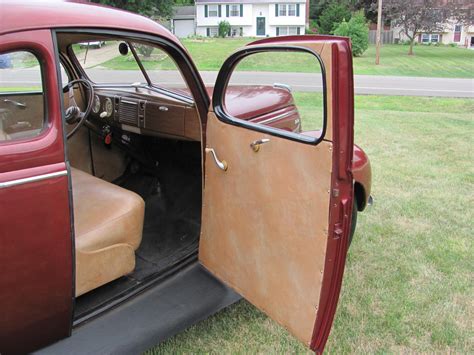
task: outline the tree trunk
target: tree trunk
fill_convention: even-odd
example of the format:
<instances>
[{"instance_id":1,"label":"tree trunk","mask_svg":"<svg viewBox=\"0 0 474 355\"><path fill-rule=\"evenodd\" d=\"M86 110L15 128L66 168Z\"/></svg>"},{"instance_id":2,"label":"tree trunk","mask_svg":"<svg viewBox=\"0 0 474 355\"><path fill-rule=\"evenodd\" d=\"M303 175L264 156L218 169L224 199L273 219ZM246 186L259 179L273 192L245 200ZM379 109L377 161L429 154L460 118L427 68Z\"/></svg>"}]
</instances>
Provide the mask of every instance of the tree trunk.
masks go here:
<instances>
[{"instance_id":1,"label":"tree trunk","mask_svg":"<svg viewBox=\"0 0 474 355\"><path fill-rule=\"evenodd\" d=\"M408 55L414 55L413 50L414 42L414 38L410 40L410 44L409 48Z\"/></svg>"}]
</instances>

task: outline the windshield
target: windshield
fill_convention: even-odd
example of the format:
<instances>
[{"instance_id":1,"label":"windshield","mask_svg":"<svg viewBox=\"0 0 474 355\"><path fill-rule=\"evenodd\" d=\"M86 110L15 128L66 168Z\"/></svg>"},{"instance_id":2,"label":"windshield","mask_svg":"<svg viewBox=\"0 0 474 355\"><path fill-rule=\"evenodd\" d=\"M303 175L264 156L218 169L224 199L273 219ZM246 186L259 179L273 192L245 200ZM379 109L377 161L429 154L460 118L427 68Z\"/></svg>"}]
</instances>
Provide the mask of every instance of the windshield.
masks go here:
<instances>
[{"instance_id":1,"label":"windshield","mask_svg":"<svg viewBox=\"0 0 474 355\"><path fill-rule=\"evenodd\" d=\"M100 40L95 41L83 42L72 45L72 49L78 61L91 81L98 84L135 84L140 83L147 86L149 80L153 86L177 92L177 93L189 95L186 83L178 67L173 59L162 49L158 47L136 42L129 42L117 40ZM142 72L140 65L144 68Z\"/></svg>"}]
</instances>

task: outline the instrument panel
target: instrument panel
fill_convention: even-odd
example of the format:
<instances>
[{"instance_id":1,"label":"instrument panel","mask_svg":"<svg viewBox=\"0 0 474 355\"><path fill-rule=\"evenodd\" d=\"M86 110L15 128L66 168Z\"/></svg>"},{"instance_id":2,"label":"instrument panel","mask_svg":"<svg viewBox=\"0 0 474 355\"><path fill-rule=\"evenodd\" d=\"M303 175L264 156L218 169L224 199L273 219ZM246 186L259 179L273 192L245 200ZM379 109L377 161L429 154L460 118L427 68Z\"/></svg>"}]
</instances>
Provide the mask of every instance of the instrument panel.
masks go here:
<instances>
[{"instance_id":1,"label":"instrument panel","mask_svg":"<svg viewBox=\"0 0 474 355\"><path fill-rule=\"evenodd\" d=\"M201 133L201 126L197 111L194 104L191 100L184 101L153 90L143 88L137 89L127 89L121 90L96 88L92 108L92 115L99 123L103 123L120 128L123 130L139 134L161 136L170 138L200 141Z\"/></svg>"}]
</instances>

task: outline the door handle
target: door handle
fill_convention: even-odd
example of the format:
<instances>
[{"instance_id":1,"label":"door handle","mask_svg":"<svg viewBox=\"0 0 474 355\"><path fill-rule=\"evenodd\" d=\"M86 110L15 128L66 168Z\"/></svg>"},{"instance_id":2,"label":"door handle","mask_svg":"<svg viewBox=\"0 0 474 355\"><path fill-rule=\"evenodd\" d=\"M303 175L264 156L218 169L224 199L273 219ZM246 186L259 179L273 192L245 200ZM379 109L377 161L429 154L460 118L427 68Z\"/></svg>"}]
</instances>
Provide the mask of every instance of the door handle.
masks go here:
<instances>
[{"instance_id":1,"label":"door handle","mask_svg":"<svg viewBox=\"0 0 474 355\"><path fill-rule=\"evenodd\" d=\"M11 104L21 109L26 109L26 104L22 103L9 99L5 99L3 100L6 104L7 103Z\"/></svg>"},{"instance_id":2,"label":"door handle","mask_svg":"<svg viewBox=\"0 0 474 355\"><path fill-rule=\"evenodd\" d=\"M256 140L251 143L250 146L253 150L254 152L258 152L260 148L261 145L266 143L270 142L270 139L264 138L262 139Z\"/></svg>"},{"instance_id":3,"label":"door handle","mask_svg":"<svg viewBox=\"0 0 474 355\"><path fill-rule=\"evenodd\" d=\"M227 171L228 167L228 165L226 161L224 160L219 160L215 151L213 148L205 148L205 152L207 153L211 153L217 166L222 170L225 171Z\"/></svg>"}]
</instances>

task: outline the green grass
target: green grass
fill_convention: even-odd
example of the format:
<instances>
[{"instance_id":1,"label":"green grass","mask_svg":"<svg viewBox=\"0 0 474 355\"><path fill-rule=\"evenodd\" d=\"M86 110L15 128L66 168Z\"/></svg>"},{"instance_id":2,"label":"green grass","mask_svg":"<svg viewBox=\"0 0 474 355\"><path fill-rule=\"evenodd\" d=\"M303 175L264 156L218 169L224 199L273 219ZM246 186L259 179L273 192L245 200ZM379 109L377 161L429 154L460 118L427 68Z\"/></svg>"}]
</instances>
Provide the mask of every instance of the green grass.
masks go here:
<instances>
[{"instance_id":1,"label":"green grass","mask_svg":"<svg viewBox=\"0 0 474 355\"><path fill-rule=\"evenodd\" d=\"M375 52L375 47L371 46L361 57L354 58L354 74L375 75L410 76L457 78L474 78L474 51L466 49L443 46L430 46L420 45L415 47L415 56L407 56L408 46L402 45L384 45L381 51L381 64L377 66L374 64ZM191 39L183 39L182 42L189 51L199 70L218 71L224 61L231 53L255 39L248 38L240 39L216 39L203 40ZM285 60L281 60L278 70L292 72L308 72L313 70L303 63L294 63L294 54L288 53ZM100 65L112 69L136 69L136 65L126 58L120 56ZM164 66L158 62L145 63L146 69L175 69L174 63L169 62ZM259 62L245 67L245 70L275 70L272 65Z\"/></svg>"},{"instance_id":2,"label":"green grass","mask_svg":"<svg viewBox=\"0 0 474 355\"><path fill-rule=\"evenodd\" d=\"M328 353L366 353L447 352L474 353L474 341L472 336L474 253L472 242L474 192L474 165L472 136L474 132L474 100L459 99L371 96L356 96L355 141L363 147L370 157L373 170L373 194L376 205L359 215L358 228L349 253L339 306L327 347ZM286 331L244 300L150 350L150 353L303 353L306 349L290 336ZM305 93L297 94L305 103Z\"/></svg>"}]
</instances>

